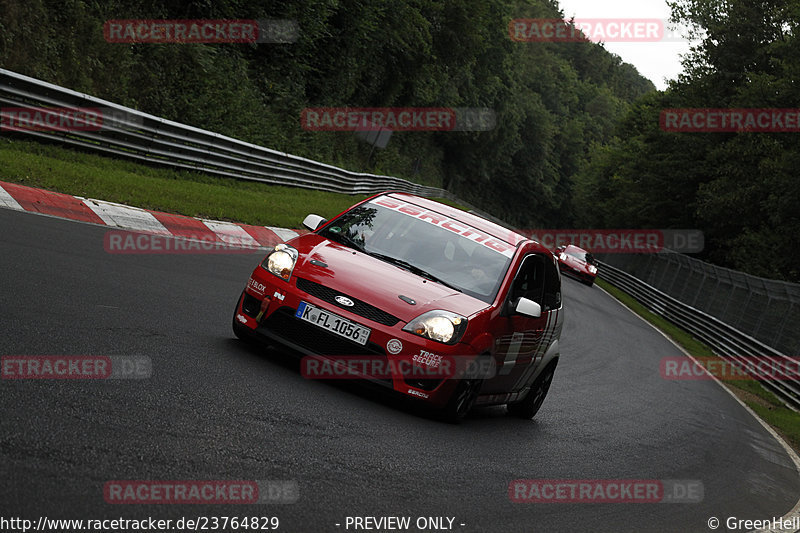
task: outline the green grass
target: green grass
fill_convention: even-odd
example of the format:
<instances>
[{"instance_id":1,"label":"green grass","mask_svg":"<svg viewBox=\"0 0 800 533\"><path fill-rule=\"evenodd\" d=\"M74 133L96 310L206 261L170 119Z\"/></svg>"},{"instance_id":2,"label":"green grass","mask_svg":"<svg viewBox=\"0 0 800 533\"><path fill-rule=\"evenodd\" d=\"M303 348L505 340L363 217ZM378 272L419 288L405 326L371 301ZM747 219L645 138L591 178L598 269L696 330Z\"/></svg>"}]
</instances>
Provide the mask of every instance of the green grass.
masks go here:
<instances>
[{"instance_id":1,"label":"green grass","mask_svg":"<svg viewBox=\"0 0 800 533\"><path fill-rule=\"evenodd\" d=\"M258 225L291 228L300 228L305 217L310 211L329 219L368 196L349 195L211 176L197 172L157 167L73 150L54 145L25 141L0 139L0 181L12 182L73 195L110 201L157 211ZM465 210L469 209L451 200L435 199L441 202Z\"/></svg>"},{"instance_id":2,"label":"green grass","mask_svg":"<svg viewBox=\"0 0 800 533\"><path fill-rule=\"evenodd\" d=\"M68 194L105 200L158 211L259 225L293 228L299 228L306 214L314 212L328 219L366 197L323 192L215 177L190 171L181 171L145 165L71 150L52 145L13 140L0 140L0 180L56 191Z\"/></svg>"},{"instance_id":3,"label":"green grass","mask_svg":"<svg viewBox=\"0 0 800 533\"><path fill-rule=\"evenodd\" d=\"M722 380L725 385L733 389L742 400L766 422L779 432L795 450L800 452L800 414L788 408L773 394L767 390L756 381L740 380ZM680 327L652 312L630 295L607 282L598 278L595 283L667 335L692 355L699 358L716 357L711 348Z\"/></svg>"}]
</instances>

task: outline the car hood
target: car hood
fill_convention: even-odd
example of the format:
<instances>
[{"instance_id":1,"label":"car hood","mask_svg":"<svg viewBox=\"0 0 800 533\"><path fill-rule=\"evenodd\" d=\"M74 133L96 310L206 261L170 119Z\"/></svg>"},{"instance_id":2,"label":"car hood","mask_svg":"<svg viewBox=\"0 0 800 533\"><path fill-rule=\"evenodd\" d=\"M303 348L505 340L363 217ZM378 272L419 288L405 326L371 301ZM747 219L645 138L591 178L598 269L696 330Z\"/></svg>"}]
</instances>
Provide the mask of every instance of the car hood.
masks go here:
<instances>
[{"instance_id":1,"label":"car hood","mask_svg":"<svg viewBox=\"0 0 800 533\"><path fill-rule=\"evenodd\" d=\"M561 260L562 262L574 268L589 272L588 271L589 269L589 265L585 262L581 260L570 255L566 254L566 258Z\"/></svg>"},{"instance_id":2,"label":"car hood","mask_svg":"<svg viewBox=\"0 0 800 533\"><path fill-rule=\"evenodd\" d=\"M490 306L485 302L414 274L404 269L332 241L311 232L289 242L299 251L298 261L292 277L301 277L328 287L350 297L358 299L375 306L407 322L427 311L435 309L443 309L469 317ZM401 299L400 295L412 299L417 303L412 305Z\"/></svg>"}]
</instances>

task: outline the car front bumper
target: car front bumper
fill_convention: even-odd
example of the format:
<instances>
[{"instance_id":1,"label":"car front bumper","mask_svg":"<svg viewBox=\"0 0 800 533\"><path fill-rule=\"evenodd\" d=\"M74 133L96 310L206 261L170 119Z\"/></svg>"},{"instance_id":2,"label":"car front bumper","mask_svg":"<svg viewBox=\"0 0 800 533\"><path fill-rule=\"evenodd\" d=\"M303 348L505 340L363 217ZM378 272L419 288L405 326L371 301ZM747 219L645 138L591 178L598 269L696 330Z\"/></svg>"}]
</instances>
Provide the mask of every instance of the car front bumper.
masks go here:
<instances>
[{"instance_id":1,"label":"car front bumper","mask_svg":"<svg viewBox=\"0 0 800 533\"><path fill-rule=\"evenodd\" d=\"M578 279L585 282L593 282L596 278L597 274L592 274L588 272L576 269L564 264L559 262L559 268L562 273Z\"/></svg>"},{"instance_id":2,"label":"car front bumper","mask_svg":"<svg viewBox=\"0 0 800 533\"><path fill-rule=\"evenodd\" d=\"M295 274L287 283L256 267L236 308L235 319L254 335L272 343L281 345L303 356L347 364L366 361L372 364L362 368L381 368L379 375L365 373L349 379L365 379L436 407L442 407L447 403L458 381L459 372L478 356L471 347L464 343L447 345L423 338L401 330L407 323L369 305L356 309L359 314L330 302L328 293L341 294L330 289L322 290L315 283ZM302 301L332 313L371 330L367 343L362 345L299 318L295 314ZM415 369L413 375L397 371ZM315 294L300 289L299 284Z\"/></svg>"}]
</instances>

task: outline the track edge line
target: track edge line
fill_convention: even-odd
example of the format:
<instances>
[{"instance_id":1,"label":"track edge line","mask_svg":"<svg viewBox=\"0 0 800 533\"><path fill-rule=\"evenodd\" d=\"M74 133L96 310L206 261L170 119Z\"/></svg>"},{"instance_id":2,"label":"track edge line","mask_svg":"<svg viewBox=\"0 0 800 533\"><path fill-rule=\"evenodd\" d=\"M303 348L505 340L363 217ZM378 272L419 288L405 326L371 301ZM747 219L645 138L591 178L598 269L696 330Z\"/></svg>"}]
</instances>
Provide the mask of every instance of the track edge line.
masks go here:
<instances>
[{"instance_id":1,"label":"track edge line","mask_svg":"<svg viewBox=\"0 0 800 533\"><path fill-rule=\"evenodd\" d=\"M712 374L692 355L683 347L665 333L607 291L598 285L599 289L643 322L661 335L688 357L697 364L724 390L766 429L773 437L784 449L794 464L796 472L800 475L800 458L793 448L787 444L785 440L767 423L754 411L716 377ZM797 502L781 519L784 521L790 521L795 517L800 517L800 497ZM754 530L755 533L795 533L799 531L798 529L764 529L760 530Z\"/></svg>"}]
</instances>

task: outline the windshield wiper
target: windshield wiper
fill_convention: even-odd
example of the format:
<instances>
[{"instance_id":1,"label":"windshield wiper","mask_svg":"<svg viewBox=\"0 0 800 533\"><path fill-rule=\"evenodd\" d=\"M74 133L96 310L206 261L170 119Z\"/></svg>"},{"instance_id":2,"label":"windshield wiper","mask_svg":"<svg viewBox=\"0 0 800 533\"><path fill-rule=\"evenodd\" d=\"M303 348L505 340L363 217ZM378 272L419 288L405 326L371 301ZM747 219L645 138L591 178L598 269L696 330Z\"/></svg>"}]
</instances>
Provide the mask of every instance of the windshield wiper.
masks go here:
<instances>
[{"instance_id":1,"label":"windshield wiper","mask_svg":"<svg viewBox=\"0 0 800 533\"><path fill-rule=\"evenodd\" d=\"M459 292L463 292L461 289L449 283L419 267L401 259L373 252L369 252L361 250L371 256L399 266L415 274L445 286Z\"/></svg>"},{"instance_id":2,"label":"windshield wiper","mask_svg":"<svg viewBox=\"0 0 800 533\"><path fill-rule=\"evenodd\" d=\"M339 243L346 246L350 247L364 253L368 253L360 242L355 239L344 233L335 234L335 237L329 233L326 233L324 236L329 239Z\"/></svg>"}]
</instances>

